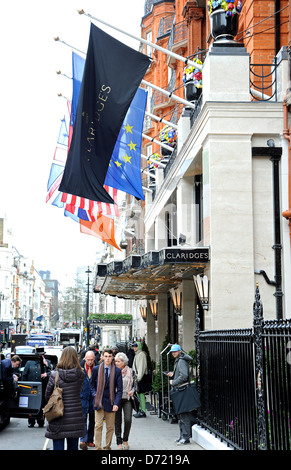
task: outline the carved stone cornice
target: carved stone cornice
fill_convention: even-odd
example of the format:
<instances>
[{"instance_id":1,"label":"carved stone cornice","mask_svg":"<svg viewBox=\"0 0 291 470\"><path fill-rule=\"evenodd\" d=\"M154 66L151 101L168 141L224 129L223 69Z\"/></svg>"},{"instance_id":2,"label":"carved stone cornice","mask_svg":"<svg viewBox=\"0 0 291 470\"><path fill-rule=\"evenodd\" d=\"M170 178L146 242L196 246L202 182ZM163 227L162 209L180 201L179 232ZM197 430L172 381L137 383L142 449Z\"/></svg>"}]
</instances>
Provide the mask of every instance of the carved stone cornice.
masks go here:
<instances>
[{"instance_id":1,"label":"carved stone cornice","mask_svg":"<svg viewBox=\"0 0 291 470\"><path fill-rule=\"evenodd\" d=\"M205 13L205 9L198 6L198 5L197 1L187 1L183 9L182 14L185 19L186 20L188 25L193 21L201 21L204 19Z\"/></svg>"}]
</instances>

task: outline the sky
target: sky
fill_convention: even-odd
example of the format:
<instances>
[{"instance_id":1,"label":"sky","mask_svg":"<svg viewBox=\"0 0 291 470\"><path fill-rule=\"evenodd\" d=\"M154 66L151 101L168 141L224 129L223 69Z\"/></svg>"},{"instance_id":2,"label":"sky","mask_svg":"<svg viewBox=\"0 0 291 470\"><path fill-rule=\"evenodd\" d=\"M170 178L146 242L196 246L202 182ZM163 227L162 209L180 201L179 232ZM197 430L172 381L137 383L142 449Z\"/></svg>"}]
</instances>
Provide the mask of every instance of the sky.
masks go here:
<instances>
[{"instance_id":1,"label":"sky","mask_svg":"<svg viewBox=\"0 0 291 470\"><path fill-rule=\"evenodd\" d=\"M99 0L52 0L48 1L30 0L14 0L1 12L0 27L1 61L0 91L0 217L6 216L13 233L13 243L22 256L33 258L36 269L51 271L51 278L57 278L63 284L75 277L76 267L87 265L93 266L103 244L96 238L80 233L78 224L71 219L64 216L62 209L46 204L46 192L49 173L57 141L61 120L67 112L66 98L58 97L59 93L70 99L72 95L72 80L56 73L59 70L68 77L72 76L71 56L73 48L86 52L89 38L90 18L77 12L82 9L87 13L140 38L140 25L144 10L145 0L111 0L107 2ZM93 23L111 35L135 49L139 48L139 42L92 19ZM54 41L56 36L69 45Z\"/></svg>"}]
</instances>

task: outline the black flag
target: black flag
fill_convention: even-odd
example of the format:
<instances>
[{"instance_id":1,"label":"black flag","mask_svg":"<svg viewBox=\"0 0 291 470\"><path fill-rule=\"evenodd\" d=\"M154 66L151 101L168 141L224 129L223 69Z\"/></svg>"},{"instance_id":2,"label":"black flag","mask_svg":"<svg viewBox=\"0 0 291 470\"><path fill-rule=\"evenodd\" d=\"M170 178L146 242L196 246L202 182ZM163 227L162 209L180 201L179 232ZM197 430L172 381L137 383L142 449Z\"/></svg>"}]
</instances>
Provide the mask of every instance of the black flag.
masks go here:
<instances>
[{"instance_id":1,"label":"black flag","mask_svg":"<svg viewBox=\"0 0 291 470\"><path fill-rule=\"evenodd\" d=\"M103 187L108 167L121 126L131 102L150 63L149 57L131 48L112 37L91 23L90 35L83 77L81 87L72 139L62 180L59 191L86 198L95 201L115 203Z\"/></svg>"}]
</instances>

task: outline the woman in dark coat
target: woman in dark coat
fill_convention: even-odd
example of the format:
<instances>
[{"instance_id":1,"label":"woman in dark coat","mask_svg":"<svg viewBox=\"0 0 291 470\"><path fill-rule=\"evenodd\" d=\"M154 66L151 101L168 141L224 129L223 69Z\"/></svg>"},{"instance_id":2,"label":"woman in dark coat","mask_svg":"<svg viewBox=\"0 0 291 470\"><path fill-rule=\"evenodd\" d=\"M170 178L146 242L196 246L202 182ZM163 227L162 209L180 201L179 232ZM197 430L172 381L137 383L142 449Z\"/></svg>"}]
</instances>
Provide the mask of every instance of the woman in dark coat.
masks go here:
<instances>
[{"instance_id":1,"label":"woman in dark coat","mask_svg":"<svg viewBox=\"0 0 291 470\"><path fill-rule=\"evenodd\" d=\"M64 442L67 438L67 450L78 450L78 439L84 435L84 423L80 393L83 385L84 377L83 371L79 363L77 353L73 347L69 346L63 350L62 355L56 369L59 374L59 385L63 390L64 415L60 418L54 420L49 423L45 436L53 440L53 450L64 450ZM52 371L46 390L45 395L46 400L49 400L54 388L56 371Z\"/></svg>"}]
</instances>

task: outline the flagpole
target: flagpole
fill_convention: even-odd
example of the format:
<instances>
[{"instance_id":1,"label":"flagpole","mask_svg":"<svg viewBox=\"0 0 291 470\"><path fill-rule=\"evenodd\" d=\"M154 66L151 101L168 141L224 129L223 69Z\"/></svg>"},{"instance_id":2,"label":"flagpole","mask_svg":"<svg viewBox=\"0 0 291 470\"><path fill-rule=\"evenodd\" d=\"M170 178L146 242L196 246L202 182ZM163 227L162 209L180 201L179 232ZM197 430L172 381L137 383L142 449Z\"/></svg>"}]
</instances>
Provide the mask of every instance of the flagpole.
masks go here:
<instances>
[{"instance_id":1,"label":"flagpole","mask_svg":"<svg viewBox=\"0 0 291 470\"><path fill-rule=\"evenodd\" d=\"M142 80L141 83L148 87L150 87L168 96L168 97L172 97L175 101L178 101L191 108L196 109L196 105L188 101L181 98L176 95L161 88L151 83L144 80ZM66 45L72 49L79 50L74 47L61 40L58 36L57 38L54 38L55 40L60 42ZM81 51L80 51L81 53L86 55L87 54Z\"/></svg>"},{"instance_id":2,"label":"flagpole","mask_svg":"<svg viewBox=\"0 0 291 470\"><path fill-rule=\"evenodd\" d=\"M74 47L73 47L62 40L58 37L54 37L54 39L56 42L60 42L69 47L79 52L84 55L86 55L86 53Z\"/></svg>"},{"instance_id":3,"label":"flagpole","mask_svg":"<svg viewBox=\"0 0 291 470\"><path fill-rule=\"evenodd\" d=\"M83 14L88 17L92 19L102 23L107 26L116 30L130 37L151 47L165 53L165 54L170 56L185 63L185 65L191 65L198 69L202 70L202 65L192 61L192 60L183 57L175 53L150 42L142 38L137 37L114 26L107 23L106 22L87 13L82 9L83 10L78 10L79 15Z\"/></svg>"},{"instance_id":4,"label":"flagpole","mask_svg":"<svg viewBox=\"0 0 291 470\"><path fill-rule=\"evenodd\" d=\"M143 133L142 132L142 137L153 142L170 151L173 152L173 147L167 146L169 145L163 144L163 143L152 138Z\"/></svg>"},{"instance_id":5,"label":"flagpole","mask_svg":"<svg viewBox=\"0 0 291 470\"><path fill-rule=\"evenodd\" d=\"M148 157L142 154L141 153L141 158L146 160L152 163L154 163L161 167L161 168L165 168L167 166L157 160L153 159L155 158Z\"/></svg>"},{"instance_id":6,"label":"flagpole","mask_svg":"<svg viewBox=\"0 0 291 470\"><path fill-rule=\"evenodd\" d=\"M156 179L156 175L154 174L152 174L147 171L146 172L144 168L142 171L142 174L152 177L154 179Z\"/></svg>"},{"instance_id":7,"label":"flagpole","mask_svg":"<svg viewBox=\"0 0 291 470\"><path fill-rule=\"evenodd\" d=\"M141 83L154 89L166 95L170 98L170 97L177 101L179 101L189 107L196 109L196 105L173 94L173 93L159 87L151 83L144 80L143 79Z\"/></svg>"},{"instance_id":8,"label":"flagpole","mask_svg":"<svg viewBox=\"0 0 291 470\"><path fill-rule=\"evenodd\" d=\"M172 128L177 130L178 128L178 126L170 122L158 117L158 116L155 115L146 111L145 110L145 115L153 119L163 123L172 127Z\"/></svg>"}]
</instances>

